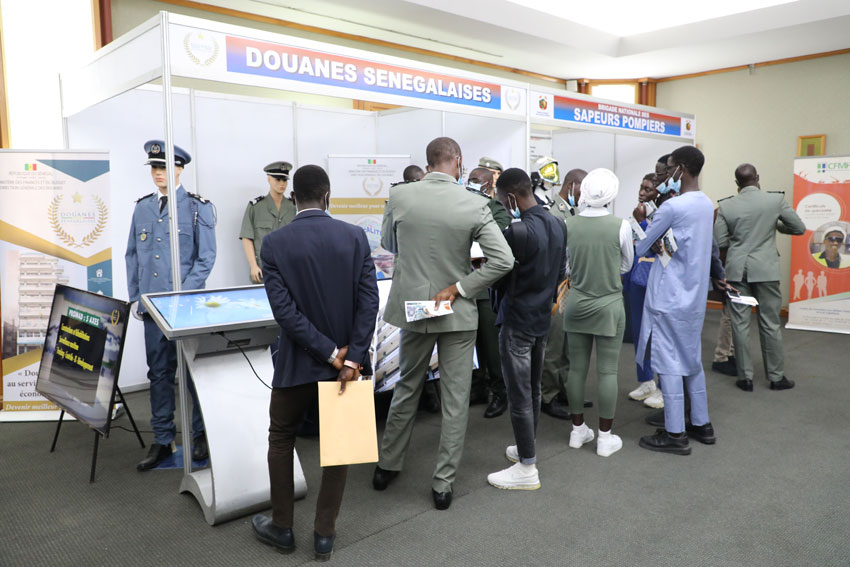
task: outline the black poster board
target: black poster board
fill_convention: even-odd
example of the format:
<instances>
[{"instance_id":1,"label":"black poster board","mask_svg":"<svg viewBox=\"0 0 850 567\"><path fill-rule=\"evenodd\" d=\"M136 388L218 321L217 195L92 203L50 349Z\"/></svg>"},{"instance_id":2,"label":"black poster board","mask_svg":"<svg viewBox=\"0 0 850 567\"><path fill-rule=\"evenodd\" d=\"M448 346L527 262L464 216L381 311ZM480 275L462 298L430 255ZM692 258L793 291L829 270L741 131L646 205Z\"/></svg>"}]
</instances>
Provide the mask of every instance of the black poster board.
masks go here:
<instances>
[{"instance_id":1,"label":"black poster board","mask_svg":"<svg viewBox=\"0 0 850 567\"><path fill-rule=\"evenodd\" d=\"M59 284L55 290L36 386L36 390L63 410L102 434L108 436L129 314L129 303L110 297Z\"/></svg>"}]
</instances>

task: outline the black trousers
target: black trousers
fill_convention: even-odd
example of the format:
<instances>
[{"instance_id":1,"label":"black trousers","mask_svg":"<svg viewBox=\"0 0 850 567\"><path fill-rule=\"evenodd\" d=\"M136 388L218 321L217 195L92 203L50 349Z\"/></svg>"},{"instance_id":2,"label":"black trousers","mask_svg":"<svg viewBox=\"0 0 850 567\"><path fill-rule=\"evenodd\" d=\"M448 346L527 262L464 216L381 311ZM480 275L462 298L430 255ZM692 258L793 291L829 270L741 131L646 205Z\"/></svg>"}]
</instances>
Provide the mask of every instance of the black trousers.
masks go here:
<instances>
[{"instance_id":1,"label":"black trousers","mask_svg":"<svg viewBox=\"0 0 850 567\"><path fill-rule=\"evenodd\" d=\"M304 413L318 398L318 389L316 382L288 388L274 388L272 392L269 413L270 417L268 463L269 467L273 523L280 528L289 528L293 527L294 503L294 463L293 454L297 429ZM348 467L344 466L324 467L317 503L314 529L320 536L330 536L335 534L335 524L339 511L344 491Z\"/></svg>"}]
</instances>

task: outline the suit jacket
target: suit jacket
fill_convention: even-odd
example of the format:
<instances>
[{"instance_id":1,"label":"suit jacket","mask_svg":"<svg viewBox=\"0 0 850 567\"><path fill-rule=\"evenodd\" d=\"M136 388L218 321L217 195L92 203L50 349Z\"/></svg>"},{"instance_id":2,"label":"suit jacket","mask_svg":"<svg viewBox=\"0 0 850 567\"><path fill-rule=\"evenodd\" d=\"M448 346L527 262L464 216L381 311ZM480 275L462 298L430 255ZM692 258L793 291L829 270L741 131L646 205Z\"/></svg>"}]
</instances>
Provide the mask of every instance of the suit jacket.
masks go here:
<instances>
[{"instance_id":1,"label":"suit jacket","mask_svg":"<svg viewBox=\"0 0 850 567\"><path fill-rule=\"evenodd\" d=\"M776 247L776 231L794 235L803 235L806 229L805 224L784 198L783 193L767 193L754 186L749 186L741 189L738 195L721 200L714 228L714 234L720 248L728 248L725 265L727 280L734 282L743 281L744 277L750 282L779 281L780 277L779 253Z\"/></svg>"},{"instance_id":2,"label":"suit jacket","mask_svg":"<svg viewBox=\"0 0 850 567\"><path fill-rule=\"evenodd\" d=\"M375 270L366 236L362 228L331 218L320 210L299 213L292 222L264 237L261 249L262 269L266 291L276 320L282 328L273 383L274 387L289 387L324 380L336 379L338 372L327 361L336 347L348 346L347 360L362 363L364 375L372 375L369 352L378 312L378 294Z\"/></svg>"},{"instance_id":3,"label":"suit jacket","mask_svg":"<svg viewBox=\"0 0 850 567\"><path fill-rule=\"evenodd\" d=\"M419 182L396 186L392 189L385 210L382 229L382 247L397 255L392 285L383 320L403 329L424 333L432 333L476 330L478 318L475 297L512 268L514 259L509 247L493 218L486 200L459 186L454 178L443 173L431 172ZM444 289L459 282L465 297L458 297L453 306L454 314L407 323L404 301L428 300ZM488 261L479 270L472 270L469 251L473 241L478 241Z\"/></svg>"}]
</instances>

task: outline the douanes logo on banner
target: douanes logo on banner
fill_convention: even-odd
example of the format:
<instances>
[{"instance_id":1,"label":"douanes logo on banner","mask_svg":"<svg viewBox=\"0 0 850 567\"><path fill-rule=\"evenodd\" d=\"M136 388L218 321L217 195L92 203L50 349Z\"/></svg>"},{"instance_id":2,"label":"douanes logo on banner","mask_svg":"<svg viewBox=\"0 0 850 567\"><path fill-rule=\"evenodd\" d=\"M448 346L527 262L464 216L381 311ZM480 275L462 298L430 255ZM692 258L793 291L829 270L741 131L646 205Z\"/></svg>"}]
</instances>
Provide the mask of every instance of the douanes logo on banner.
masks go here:
<instances>
[{"instance_id":1,"label":"douanes logo on banner","mask_svg":"<svg viewBox=\"0 0 850 567\"><path fill-rule=\"evenodd\" d=\"M61 243L74 248L85 248L95 243L103 234L107 226L108 214L108 208L102 199L96 195L85 196L76 191L71 194L58 194L51 200L47 213L49 223L55 235Z\"/></svg>"}]
</instances>

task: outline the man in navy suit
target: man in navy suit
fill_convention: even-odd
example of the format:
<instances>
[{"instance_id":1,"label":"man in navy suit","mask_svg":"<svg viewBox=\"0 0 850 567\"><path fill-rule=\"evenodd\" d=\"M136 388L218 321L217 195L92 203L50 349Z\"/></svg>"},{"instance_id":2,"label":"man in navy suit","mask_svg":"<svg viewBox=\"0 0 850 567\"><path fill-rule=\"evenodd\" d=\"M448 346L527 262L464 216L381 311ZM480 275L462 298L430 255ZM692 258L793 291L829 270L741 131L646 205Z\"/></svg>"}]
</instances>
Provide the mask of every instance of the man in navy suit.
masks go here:
<instances>
[{"instance_id":1,"label":"man in navy suit","mask_svg":"<svg viewBox=\"0 0 850 567\"><path fill-rule=\"evenodd\" d=\"M305 411L318 397L318 381L339 380L341 395L347 383L362 374L372 375L368 352L374 331L379 303L375 269L366 235L361 228L332 218L327 213L331 185L326 173L320 166L308 165L298 169L293 176L293 194L298 213L291 223L267 235L262 241L261 256L265 287L276 320L281 328L279 350L276 360L270 406L269 450L268 457L273 517L255 516L252 523L257 538L283 552L291 552L295 547L292 529L294 492L293 452L297 427ZM315 520L314 543L316 559L328 559L333 549L335 525L345 485L347 466L324 467Z\"/></svg>"}]
</instances>

